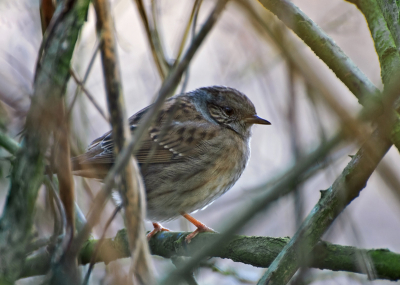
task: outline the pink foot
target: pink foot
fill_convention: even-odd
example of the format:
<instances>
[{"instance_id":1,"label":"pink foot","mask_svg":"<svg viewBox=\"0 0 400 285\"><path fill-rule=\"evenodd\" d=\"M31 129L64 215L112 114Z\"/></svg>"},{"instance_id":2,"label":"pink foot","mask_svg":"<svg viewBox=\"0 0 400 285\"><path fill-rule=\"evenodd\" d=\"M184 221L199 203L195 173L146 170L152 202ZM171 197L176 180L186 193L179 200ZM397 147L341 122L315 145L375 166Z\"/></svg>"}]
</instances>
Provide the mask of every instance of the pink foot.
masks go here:
<instances>
[{"instance_id":1,"label":"pink foot","mask_svg":"<svg viewBox=\"0 0 400 285\"><path fill-rule=\"evenodd\" d=\"M169 229L165 228L159 223L152 222L154 223L152 223L154 228L148 235L147 233L147 239L148 241L155 235L159 232L166 231L170 231Z\"/></svg>"},{"instance_id":2,"label":"pink foot","mask_svg":"<svg viewBox=\"0 0 400 285\"><path fill-rule=\"evenodd\" d=\"M185 241L188 243L190 243L193 238L199 233L204 232L215 232L214 230L208 227L204 224L194 218L188 214L184 212L182 212L181 215L190 222L198 228L193 232L187 236L186 235Z\"/></svg>"},{"instance_id":3,"label":"pink foot","mask_svg":"<svg viewBox=\"0 0 400 285\"><path fill-rule=\"evenodd\" d=\"M197 227L197 229L188 235L186 236L185 241L188 243L190 243L193 238L199 233L206 232L211 232L215 233L215 231L211 228L207 227L206 225L202 224L202 225Z\"/></svg>"}]
</instances>

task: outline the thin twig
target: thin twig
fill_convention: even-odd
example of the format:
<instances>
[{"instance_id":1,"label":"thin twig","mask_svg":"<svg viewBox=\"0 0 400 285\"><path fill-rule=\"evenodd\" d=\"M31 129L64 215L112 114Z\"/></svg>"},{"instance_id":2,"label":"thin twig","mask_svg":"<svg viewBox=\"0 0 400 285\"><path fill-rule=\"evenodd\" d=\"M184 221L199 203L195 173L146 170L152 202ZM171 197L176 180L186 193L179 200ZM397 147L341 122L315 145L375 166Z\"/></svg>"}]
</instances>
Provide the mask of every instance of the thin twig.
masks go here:
<instances>
[{"instance_id":1,"label":"thin twig","mask_svg":"<svg viewBox=\"0 0 400 285\"><path fill-rule=\"evenodd\" d=\"M257 20L257 23L261 25L265 32L269 34L278 45L292 65L304 78L309 85L314 87L329 106L337 115L338 119L342 121L344 127L348 128L348 132L352 135L356 135L359 142L363 142L367 139L366 132L363 126L359 121L363 118L356 119L350 114L336 96L335 87L330 81L325 78L313 68L307 60L307 57L295 43L286 37L282 37L282 27L271 29L271 25L259 17L248 3L244 1L239 1L239 3L248 9L246 9L251 15L253 20ZM343 55L346 59L343 63L339 64L341 69L346 68L346 72L350 73L355 77L351 80L357 82L361 78L363 78L362 74L355 65L344 55ZM373 98L377 99L377 94L373 93L364 93L362 95L369 96L368 99L359 97L359 101L367 100L371 103ZM284 4L280 3L279 5L288 5L292 8L289 9L290 13L294 13L291 9L298 8L284 0ZM366 107L382 110L378 108L379 104L365 104ZM331 51L332 52L343 53L338 46ZM367 87L362 87L368 89L367 82L363 81ZM348 79L352 76L344 76ZM354 65L354 69L349 68ZM271 18L272 22L275 19ZM316 36L320 36L318 33ZM356 76L362 76L359 78Z\"/></svg>"},{"instance_id":2,"label":"thin twig","mask_svg":"<svg viewBox=\"0 0 400 285\"><path fill-rule=\"evenodd\" d=\"M151 50L153 58L157 68L159 74L162 81L164 81L167 75L169 67L166 63L167 63L166 59L159 36L158 37L158 32L156 32L155 28L150 26L150 22L147 16L142 0L135 0L142 22L145 29L146 34Z\"/></svg>"},{"instance_id":3,"label":"thin twig","mask_svg":"<svg viewBox=\"0 0 400 285\"><path fill-rule=\"evenodd\" d=\"M258 0L262 5L273 13L292 30L313 50L316 55L324 61L324 62L349 89L358 99L361 104L365 106L369 102L375 102L379 101L379 90L373 84L331 38L314 22L302 11L289 0Z\"/></svg>"},{"instance_id":4,"label":"thin twig","mask_svg":"<svg viewBox=\"0 0 400 285\"><path fill-rule=\"evenodd\" d=\"M74 78L77 83L80 82L81 84L80 86L78 83L78 87L75 91L75 93L72 101L69 108L68 107L67 117L70 117L72 110L79 95L81 90L81 86L83 86L85 85L93 66L96 58L97 53L99 50L100 43L101 42L97 41L92 55L85 73L82 81L77 80L77 77L74 77ZM71 70L72 72L72 67Z\"/></svg>"},{"instance_id":5,"label":"thin twig","mask_svg":"<svg viewBox=\"0 0 400 285\"><path fill-rule=\"evenodd\" d=\"M87 285L89 281L90 276L95 264L98 253L103 242L105 237L106 232L118 213L122 208L121 204L114 209L114 210L112 214L108 220L103 230L102 236L96 244L96 246L92 255L91 258L90 262L89 267L85 276L85 278L82 284Z\"/></svg>"},{"instance_id":6,"label":"thin twig","mask_svg":"<svg viewBox=\"0 0 400 285\"><path fill-rule=\"evenodd\" d=\"M8 136L2 131L0 129L0 145L10 153L15 155L18 150L19 150L19 146L18 142L17 142Z\"/></svg>"},{"instance_id":7,"label":"thin twig","mask_svg":"<svg viewBox=\"0 0 400 285\"><path fill-rule=\"evenodd\" d=\"M112 127L113 149L116 158L121 150L130 142L131 136L130 129L125 111L125 105L123 96L120 70L114 33L114 25L111 14L111 9L108 0L95 0L94 5L97 17L97 32L99 37L105 87L107 96L108 108ZM144 185L136 159L132 156L129 156L129 162L119 174L119 193L123 202L125 220L125 226L128 232L129 242L131 253L131 270L140 284L152 284L155 282L154 277L154 270L149 251L144 228L144 222L146 205Z\"/></svg>"},{"instance_id":8,"label":"thin twig","mask_svg":"<svg viewBox=\"0 0 400 285\"><path fill-rule=\"evenodd\" d=\"M198 16L202 2L202 0L196 0L194 4L193 10L192 13L193 16L190 18L194 18L192 20L191 32L192 36L192 41L195 37L196 33L196 27ZM189 66L188 66L185 72L184 80L182 84L181 90L180 92L181 94L185 92L189 79L190 75L190 71Z\"/></svg>"},{"instance_id":9,"label":"thin twig","mask_svg":"<svg viewBox=\"0 0 400 285\"><path fill-rule=\"evenodd\" d=\"M195 2L193 5L192 11L185 28L184 32L180 41L180 43L178 51L176 57L176 62L179 62L180 58L182 54L188 37L192 27L194 26L195 19L197 19L197 15L199 11L202 1L203 0L195 0ZM194 31L193 27L191 31ZM194 34L193 32L193 36L194 38Z\"/></svg>"},{"instance_id":10,"label":"thin twig","mask_svg":"<svg viewBox=\"0 0 400 285\"><path fill-rule=\"evenodd\" d=\"M44 182L46 185L48 190L51 191L52 196L57 207L59 215L60 215L60 229L63 231L59 233L55 233L54 237L58 237L60 236L63 238L59 240L59 243L54 252L55 253L53 257L53 262L58 262L59 259L63 253L64 249L66 249L62 247L66 247L70 240L70 237L66 235L67 233L67 218L65 210L62 202L56 190L54 183L46 176L44 178ZM56 219L56 217L53 218Z\"/></svg>"},{"instance_id":11,"label":"thin twig","mask_svg":"<svg viewBox=\"0 0 400 285\"><path fill-rule=\"evenodd\" d=\"M70 72L71 74L76 83L81 89L91 102L104 119L108 122L109 122L109 119L105 113L95 100L94 98L86 88L83 83L84 82L81 82L71 67Z\"/></svg>"}]
</instances>

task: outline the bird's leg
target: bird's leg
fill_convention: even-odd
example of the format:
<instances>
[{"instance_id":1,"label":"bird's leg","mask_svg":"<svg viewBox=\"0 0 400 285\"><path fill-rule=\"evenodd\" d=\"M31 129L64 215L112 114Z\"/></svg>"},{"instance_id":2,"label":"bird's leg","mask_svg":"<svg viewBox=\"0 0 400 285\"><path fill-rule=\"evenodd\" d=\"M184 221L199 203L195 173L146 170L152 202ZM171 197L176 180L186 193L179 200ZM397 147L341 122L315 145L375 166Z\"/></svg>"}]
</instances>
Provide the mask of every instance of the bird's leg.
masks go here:
<instances>
[{"instance_id":1,"label":"bird's leg","mask_svg":"<svg viewBox=\"0 0 400 285\"><path fill-rule=\"evenodd\" d=\"M148 235L147 233L147 239L148 241L155 235L159 232L166 231L170 231L169 229L165 228L159 223L154 222L152 223L154 228Z\"/></svg>"},{"instance_id":2,"label":"bird's leg","mask_svg":"<svg viewBox=\"0 0 400 285\"><path fill-rule=\"evenodd\" d=\"M185 239L187 243L191 243L190 242L198 233L205 232L215 232L215 231L188 214L184 212L181 212L181 215L190 222L197 227L197 229L186 237Z\"/></svg>"}]
</instances>

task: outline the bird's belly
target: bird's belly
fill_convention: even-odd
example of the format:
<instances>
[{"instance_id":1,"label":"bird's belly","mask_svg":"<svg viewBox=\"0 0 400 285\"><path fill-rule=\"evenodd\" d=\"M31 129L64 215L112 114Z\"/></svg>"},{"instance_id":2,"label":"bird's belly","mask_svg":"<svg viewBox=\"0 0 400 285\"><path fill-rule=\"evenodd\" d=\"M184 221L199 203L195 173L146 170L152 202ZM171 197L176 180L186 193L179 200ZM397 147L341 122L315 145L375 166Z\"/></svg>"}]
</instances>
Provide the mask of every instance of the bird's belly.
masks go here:
<instances>
[{"instance_id":1,"label":"bird's belly","mask_svg":"<svg viewBox=\"0 0 400 285\"><path fill-rule=\"evenodd\" d=\"M198 163L194 163L191 167L185 164L185 168L181 169L176 165L172 166L173 170L169 166L157 168L158 173L158 182L154 183L154 176L152 181L150 181L152 175L145 176L145 182L147 190L147 215L150 220L158 221L169 220L179 216L181 212L185 212L189 213L199 209L203 208L229 190L240 177L246 165L248 156L246 151L239 157L233 157L229 154L219 163L214 163L205 164L205 167L197 167Z\"/></svg>"}]
</instances>

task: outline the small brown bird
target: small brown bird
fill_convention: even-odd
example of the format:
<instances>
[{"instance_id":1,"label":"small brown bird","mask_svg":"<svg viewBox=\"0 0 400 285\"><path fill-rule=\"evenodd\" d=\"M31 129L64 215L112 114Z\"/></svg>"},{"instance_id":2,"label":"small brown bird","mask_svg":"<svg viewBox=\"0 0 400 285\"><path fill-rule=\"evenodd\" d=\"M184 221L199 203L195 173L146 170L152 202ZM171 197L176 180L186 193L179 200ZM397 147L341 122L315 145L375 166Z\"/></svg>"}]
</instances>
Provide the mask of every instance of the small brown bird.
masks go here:
<instances>
[{"instance_id":1,"label":"small brown bird","mask_svg":"<svg viewBox=\"0 0 400 285\"><path fill-rule=\"evenodd\" d=\"M203 224L187 214L204 207L222 195L232 187L242 174L248 161L250 153L249 141L251 136L251 125L256 124L270 125L270 122L257 116L253 103L241 92L233 88L218 86L200 88L191 92L177 95L166 100L155 121L144 136L142 145L136 156L140 166L147 194L147 216L150 220L159 222L169 220L182 215L196 226L196 230L187 237L188 243L198 232L213 231ZM111 130L92 142L85 153L73 159L73 174L86 177L103 179L114 162L113 142ZM143 116L150 109L147 107L129 118L130 127L133 132ZM153 221L154 229L148 237L162 230L166 230L159 224Z\"/></svg>"}]
</instances>

